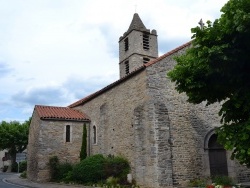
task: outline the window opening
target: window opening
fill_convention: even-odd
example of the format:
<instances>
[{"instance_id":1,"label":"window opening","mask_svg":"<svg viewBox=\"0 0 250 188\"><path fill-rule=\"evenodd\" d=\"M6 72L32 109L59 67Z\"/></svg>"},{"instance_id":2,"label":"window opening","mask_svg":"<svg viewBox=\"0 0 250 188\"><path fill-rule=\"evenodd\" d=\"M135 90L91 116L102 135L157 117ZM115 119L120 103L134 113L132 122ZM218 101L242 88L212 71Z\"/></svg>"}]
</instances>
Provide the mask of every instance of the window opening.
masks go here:
<instances>
[{"instance_id":1,"label":"window opening","mask_svg":"<svg viewBox=\"0 0 250 188\"><path fill-rule=\"evenodd\" d=\"M129 74L129 61L126 61L125 64L125 73L128 74Z\"/></svg>"},{"instance_id":2,"label":"window opening","mask_svg":"<svg viewBox=\"0 0 250 188\"><path fill-rule=\"evenodd\" d=\"M66 142L70 142L70 125L67 125L66 128Z\"/></svg>"},{"instance_id":3,"label":"window opening","mask_svg":"<svg viewBox=\"0 0 250 188\"><path fill-rule=\"evenodd\" d=\"M148 58L143 58L143 62L144 64L149 62L151 60Z\"/></svg>"},{"instance_id":4,"label":"window opening","mask_svg":"<svg viewBox=\"0 0 250 188\"><path fill-rule=\"evenodd\" d=\"M96 128L96 126L93 126L93 143L96 144L97 142Z\"/></svg>"},{"instance_id":5,"label":"window opening","mask_svg":"<svg viewBox=\"0 0 250 188\"><path fill-rule=\"evenodd\" d=\"M149 35L145 34L143 34L143 49L148 50L149 50Z\"/></svg>"},{"instance_id":6,"label":"window opening","mask_svg":"<svg viewBox=\"0 0 250 188\"><path fill-rule=\"evenodd\" d=\"M128 39L127 37L124 41L124 46L125 44L124 48L125 46L125 51L127 51L129 47L128 42L129 44Z\"/></svg>"}]
</instances>

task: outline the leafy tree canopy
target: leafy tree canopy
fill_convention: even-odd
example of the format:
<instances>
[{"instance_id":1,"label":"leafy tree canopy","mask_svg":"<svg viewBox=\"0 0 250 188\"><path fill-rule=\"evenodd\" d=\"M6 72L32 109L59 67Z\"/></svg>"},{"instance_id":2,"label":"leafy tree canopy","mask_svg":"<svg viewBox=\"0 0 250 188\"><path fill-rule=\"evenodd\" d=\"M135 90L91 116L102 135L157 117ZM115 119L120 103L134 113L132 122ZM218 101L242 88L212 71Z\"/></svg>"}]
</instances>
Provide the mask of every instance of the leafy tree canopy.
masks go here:
<instances>
[{"instance_id":1,"label":"leafy tree canopy","mask_svg":"<svg viewBox=\"0 0 250 188\"><path fill-rule=\"evenodd\" d=\"M0 150L2 150L7 149L12 157L16 157L15 156L16 153L24 151L26 148L28 143L28 139L29 127L31 119L28 120L23 123L21 123L17 121L13 121L9 122L3 121L0 123Z\"/></svg>"},{"instance_id":2,"label":"leafy tree canopy","mask_svg":"<svg viewBox=\"0 0 250 188\"><path fill-rule=\"evenodd\" d=\"M221 102L222 106L219 113L221 117L221 121L224 125L217 130L219 141L228 149L233 150L232 158L236 158L242 163L250 165L250 75L250 0L230 0L221 8L222 16L213 22L207 21L203 28L198 27L190 29L193 34L192 46L187 50L185 54L176 58L177 64L173 70L167 73L171 80L176 82L176 89L180 92L186 92L189 102L197 104L203 101L207 101L207 105L217 102Z\"/></svg>"}]
</instances>

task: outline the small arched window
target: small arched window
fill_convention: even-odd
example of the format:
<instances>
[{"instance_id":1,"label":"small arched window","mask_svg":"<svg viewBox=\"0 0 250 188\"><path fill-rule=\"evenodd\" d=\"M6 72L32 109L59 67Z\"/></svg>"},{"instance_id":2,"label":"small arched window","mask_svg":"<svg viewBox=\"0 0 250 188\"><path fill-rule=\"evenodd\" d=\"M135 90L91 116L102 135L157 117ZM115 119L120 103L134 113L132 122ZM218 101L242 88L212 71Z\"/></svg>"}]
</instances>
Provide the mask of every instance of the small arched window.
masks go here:
<instances>
[{"instance_id":1,"label":"small arched window","mask_svg":"<svg viewBox=\"0 0 250 188\"><path fill-rule=\"evenodd\" d=\"M70 129L70 125L67 125L66 128L66 142L70 142L70 134L71 130Z\"/></svg>"},{"instance_id":2,"label":"small arched window","mask_svg":"<svg viewBox=\"0 0 250 188\"><path fill-rule=\"evenodd\" d=\"M97 142L97 135L96 126L93 126L93 144L96 144Z\"/></svg>"}]
</instances>

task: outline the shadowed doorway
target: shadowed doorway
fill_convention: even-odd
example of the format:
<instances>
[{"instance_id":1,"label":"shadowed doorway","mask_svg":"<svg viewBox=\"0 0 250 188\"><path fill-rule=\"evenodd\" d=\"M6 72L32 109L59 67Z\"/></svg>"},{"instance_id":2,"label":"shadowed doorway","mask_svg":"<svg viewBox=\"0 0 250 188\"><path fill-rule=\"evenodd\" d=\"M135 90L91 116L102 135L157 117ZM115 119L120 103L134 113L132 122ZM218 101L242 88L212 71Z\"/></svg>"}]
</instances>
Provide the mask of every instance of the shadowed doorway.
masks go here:
<instances>
[{"instance_id":1,"label":"shadowed doorway","mask_svg":"<svg viewBox=\"0 0 250 188\"><path fill-rule=\"evenodd\" d=\"M210 137L208 144L209 154L210 172L211 177L212 176L221 175L228 176L228 168L227 164L226 151L223 147L223 146L218 143L217 140L217 136L218 135L214 134Z\"/></svg>"}]
</instances>

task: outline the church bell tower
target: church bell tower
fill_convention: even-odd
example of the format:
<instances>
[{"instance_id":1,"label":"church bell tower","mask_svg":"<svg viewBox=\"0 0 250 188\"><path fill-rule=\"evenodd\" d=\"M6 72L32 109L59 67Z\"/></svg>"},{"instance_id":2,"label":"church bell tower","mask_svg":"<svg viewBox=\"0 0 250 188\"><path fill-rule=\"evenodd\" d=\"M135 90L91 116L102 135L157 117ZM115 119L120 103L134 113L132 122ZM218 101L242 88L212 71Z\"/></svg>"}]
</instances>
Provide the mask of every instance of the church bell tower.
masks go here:
<instances>
[{"instance_id":1,"label":"church bell tower","mask_svg":"<svg viewBox=\"0 0 250 188\"><path fill-rule=\"evenodd\" d=\"M158 52L157 33L155 29L151 31L145 27L138 14L136 12L133 17L132 21L127 31L120 37L119 42L119 58L120 78L121 78L127 75L132 72L136 69L140 67L144 64L158 57Z\"/></svg>"}]
</instances>

